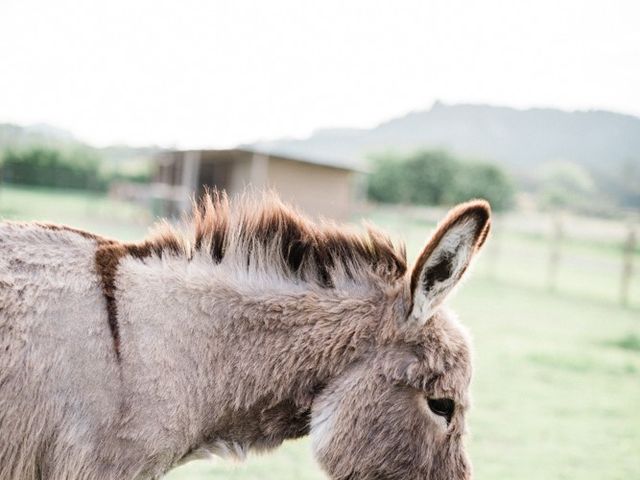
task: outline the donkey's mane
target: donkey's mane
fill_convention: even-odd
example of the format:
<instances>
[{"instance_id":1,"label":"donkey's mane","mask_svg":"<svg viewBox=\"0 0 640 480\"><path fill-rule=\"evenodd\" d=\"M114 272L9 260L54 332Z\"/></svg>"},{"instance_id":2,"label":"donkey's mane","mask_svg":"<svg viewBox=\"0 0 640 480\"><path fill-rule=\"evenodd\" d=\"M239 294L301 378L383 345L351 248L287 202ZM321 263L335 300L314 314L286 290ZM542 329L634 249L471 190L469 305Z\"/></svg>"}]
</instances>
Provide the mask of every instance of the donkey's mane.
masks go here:
<instances>
[{"instance_id":1,"label":"donkey's mane","mask_svg":"<svg viewBox=\"0 0 640 480\"><path fill-rule=\"evenodd\" d=\"M175 253L184 253L190 257L203 253L209 254L215 263L234 261L248 269L276 273L295 281L313 282L322 287L333 288L342 280L381 280L385 281L396 280L404 275L407 269L405 249L403 244L396 244L386 235L367 224L363 232L327 221L313 222L285 204L273 193L258 195L253 194L240 197L231 204L226 194L213 191L205 194L194 206L191 216L186 218L182 228L163 223L142 247L161 254L167 249Z\"/></svg>"}]
</instances>

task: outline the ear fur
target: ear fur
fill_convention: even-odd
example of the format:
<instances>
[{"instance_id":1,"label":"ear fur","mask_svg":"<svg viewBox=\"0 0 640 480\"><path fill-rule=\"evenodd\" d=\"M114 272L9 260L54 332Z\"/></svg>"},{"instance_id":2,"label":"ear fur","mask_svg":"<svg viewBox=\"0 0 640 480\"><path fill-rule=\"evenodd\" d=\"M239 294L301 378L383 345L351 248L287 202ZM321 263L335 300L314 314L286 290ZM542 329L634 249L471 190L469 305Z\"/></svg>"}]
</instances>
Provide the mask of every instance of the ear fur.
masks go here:
<instances>
[{"instance_id":1,"label":"ear fur","mask_svg":"<svg viewBox=\"0 0 640 480\"><path fill-rule=\"evenodd\" d=\"M412 307L409 320L422 324L426 323L438 307L459 281L468 267L473 257L485 242L489 232L491 211L489 203L483 200L475 200L459 205L452 209L438 227L418 257L411 274L410 282L412 297Z\"/></svg>"}]
</instances>

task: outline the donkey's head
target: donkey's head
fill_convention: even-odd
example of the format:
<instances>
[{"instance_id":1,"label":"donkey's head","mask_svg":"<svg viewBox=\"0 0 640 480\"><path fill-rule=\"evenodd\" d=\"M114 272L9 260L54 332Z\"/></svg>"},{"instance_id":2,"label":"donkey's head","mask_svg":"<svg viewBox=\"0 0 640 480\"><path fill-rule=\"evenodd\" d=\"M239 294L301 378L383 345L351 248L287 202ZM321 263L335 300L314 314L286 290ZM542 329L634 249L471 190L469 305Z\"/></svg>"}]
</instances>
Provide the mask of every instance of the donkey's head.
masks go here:
<instances>
[{"instance_id":1,"label":"donkey's head","mask_svg":"<svg viewBox=\"0 0 640 480\"><path fill-rule=\"evenodd\" d=\"M488 233L490 221L490 210L487 202L476 201L461 205L452 211L439 226L419 256L413 269L406 277L401 297L391 305L381 327L383 340L328 384L313 406L311 432L315 455L332 478L358 480L464 480L471 478L471 467L464 450L465 415L469 405L468 392L471 375L470 345L466 334L453 316L441 307L443 301L460 280L474 255L482 245Z\"/></svg>"}]
</instances>

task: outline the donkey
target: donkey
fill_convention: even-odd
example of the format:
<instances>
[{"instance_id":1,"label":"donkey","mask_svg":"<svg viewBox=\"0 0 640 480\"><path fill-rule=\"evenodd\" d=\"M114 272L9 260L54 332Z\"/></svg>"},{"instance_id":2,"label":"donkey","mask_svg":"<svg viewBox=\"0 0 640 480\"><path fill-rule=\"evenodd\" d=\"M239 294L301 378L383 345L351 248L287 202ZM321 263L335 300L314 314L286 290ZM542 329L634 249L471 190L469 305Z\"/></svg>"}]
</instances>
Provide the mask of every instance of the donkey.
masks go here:
<instances>
[{"instance_id":1,"label":"donkey","mask_svg":"<svg viewBox=\"0 0 640 480\"><path fill-rule=\"evenodd\" d=\"M178 464L212 454L243 457L248 451L269 451L286 440L310 434L314 456L330 478L338 480L460 480L472 478L463 443L471 369L469 336L441 303L457 283L484 242L490 227L490 206L481 199L457 206L440 224L409 271L404 248L369 226L365 233L323 222L314 224L269 194L230 202L223 194L206 194L183 227L163 225L141 243L123 243L69 227L40 223L0 223L0 479L7 480L134 480L157 479Z\"/></svg>"}]
</instances>

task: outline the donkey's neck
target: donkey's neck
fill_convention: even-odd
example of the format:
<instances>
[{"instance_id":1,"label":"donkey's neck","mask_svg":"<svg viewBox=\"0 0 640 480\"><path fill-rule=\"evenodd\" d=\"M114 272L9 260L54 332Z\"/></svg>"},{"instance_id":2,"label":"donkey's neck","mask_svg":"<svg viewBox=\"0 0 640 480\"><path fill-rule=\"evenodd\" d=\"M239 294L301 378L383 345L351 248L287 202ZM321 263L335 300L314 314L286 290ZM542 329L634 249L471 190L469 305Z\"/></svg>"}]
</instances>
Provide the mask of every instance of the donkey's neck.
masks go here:
<instances>
[{"instance_id":1,"label":"donkey's neck","mask_svg":"<svg viewBox=\"0 0 640 480\"><path fill-rule=\"evenodd\" d=\"M117 284L117 301L120 329L122 364L128 407L145 406L132 414L144 424L135 428L158 426L165 432L173 432L189 451L206 444L243 445L258 448L270 448L285 439L307 434L309 412L314 397L324 384L379 341L381 319L391 303L387 292L370 288L328 289L302 282L295 283L266 271L254 271L231 264L213 264L210 256L203 255L188 259L176 257L123 258L118 269Z\"/></svg>"}]
</instances>

